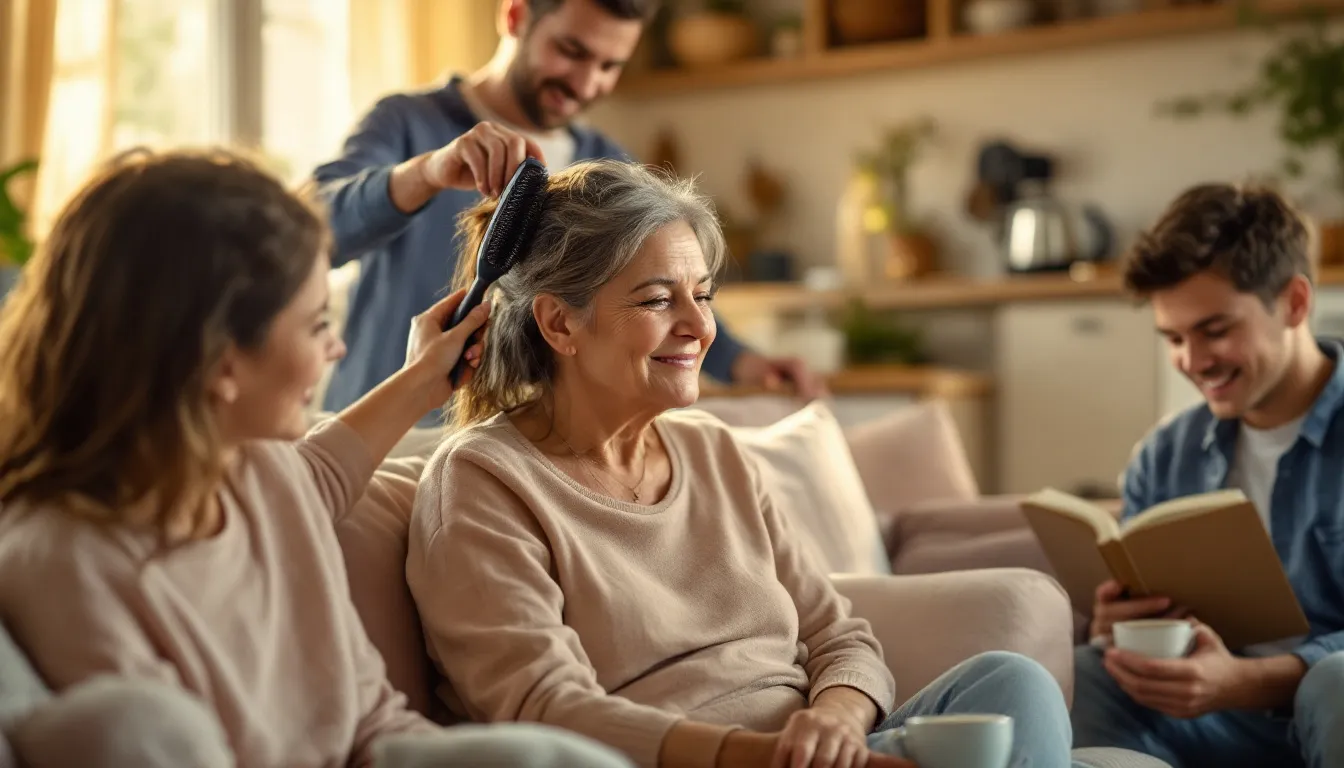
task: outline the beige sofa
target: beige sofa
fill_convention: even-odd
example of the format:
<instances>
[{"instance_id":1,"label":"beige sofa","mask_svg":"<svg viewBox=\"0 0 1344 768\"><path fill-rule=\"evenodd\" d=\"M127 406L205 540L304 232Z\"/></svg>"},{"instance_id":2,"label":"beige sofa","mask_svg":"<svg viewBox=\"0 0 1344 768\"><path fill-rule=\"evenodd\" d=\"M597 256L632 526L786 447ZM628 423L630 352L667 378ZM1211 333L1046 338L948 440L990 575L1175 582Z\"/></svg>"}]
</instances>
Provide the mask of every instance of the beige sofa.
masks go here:
<instances>
[{"instance_id":1,"label":"beige sofa","mask_svg":"<svg viewBox=\"0 0 1344 768\"><path fill-rule=\"evenodd\" d=\"M870 621L897 683L899 697L906 698L956 663L984 650L1010 650L1037 659L1056 677L1067 699L1072 695L1072 645L1069 602L1054 580L1039 570L1016 567L896 576L859 573L833 575L839 591L852 602L854 612ZM400 448L401 457L385 461L353 511L335 526L345 557L353 600L373 641L385 659L390 681L407 695L413 707L434 717L433 688L437 680L428 657L404 571L409 516L426 452L433 443L433 434L412 435ZM899 483L902 462L912 456L925 458L935 453L927 443L910 445L912 423L940 429L938 408L933 405L845 435L875 508L894 498L891 509L907 509L953 487L953 503L964 503L966 494L975 495L956 469L940 479L926 473ZM955 553L913 555L932 543L921 542L928 530L919 515L887 512L886 537L896 545L894 562L961 563ZM1117 750L1086 750L1074 755L1082 763L1099 768L1161 768L1163 763ZM0 736L0 768L10 768L7 744ZM924 498L895 498L914 489ZM0 698L4 698L6 680L0 679ZM44 697L23 695L35 702Z\"/></svg>"}]
</instances>

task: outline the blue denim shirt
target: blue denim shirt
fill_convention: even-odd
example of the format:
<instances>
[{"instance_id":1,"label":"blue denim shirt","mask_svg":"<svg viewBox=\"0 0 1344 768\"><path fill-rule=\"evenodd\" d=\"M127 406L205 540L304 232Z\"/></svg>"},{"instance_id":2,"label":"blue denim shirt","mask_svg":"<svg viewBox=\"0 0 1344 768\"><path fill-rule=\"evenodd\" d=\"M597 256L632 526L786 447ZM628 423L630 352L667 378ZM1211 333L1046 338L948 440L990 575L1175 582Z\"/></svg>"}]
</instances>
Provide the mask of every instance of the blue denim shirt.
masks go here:
<instances>
[{"instance_id":1,"label":"blue denim shirt","mask_svg":"<svg viewBox=\"0 0 1344 768\"><path fill-rule=\"evenodd\" d=\"M445 295L458 259L457 216L481 199L474 190L448 190L438 194L418 212L401 213L389 199L388 184L393 167L410 158L446 145L472 128L478 122L461 94L461 77L453 77L448 83L416 92L392 94L378 101L347 139L339 157L317 168L312 175L325 205L334 237L333 267L358 258L362 273L352 292L344 335L348 354L336 365L326 392L324 409L337 412L356 401L402 367L411 320ZM702 369L712 377L727 382L743 345L720 323L716 339L706 354ZM631 159L627 152L597 131L572 125L577 160L601 158ZM424 427L438 422L437 413L421 421Z\"/></svg>"},{"instance_id":2,"label":"blue denim shirt","mask_svg":"<svg viewBox=\"0 0 1344 768\"><path fill-rule=\"evenodd\" d=\"M1303 421L1298 439L1280 460L1271 496L1270 527L1272 540L1310 625L1308 638L1292 652L1310 667L1330 653L1344 650L1344 416L1344 365L1338 365ZM1123 485L1125 519L1165 500L1226 487L1238 431L1238 421L1217 419L1203 403L1185 411L1159 427L1143 442L1126 470ZM1319 339L1321 350L1338 364L1344 349L1338 341Z\"/></svg>"}]
</instances>

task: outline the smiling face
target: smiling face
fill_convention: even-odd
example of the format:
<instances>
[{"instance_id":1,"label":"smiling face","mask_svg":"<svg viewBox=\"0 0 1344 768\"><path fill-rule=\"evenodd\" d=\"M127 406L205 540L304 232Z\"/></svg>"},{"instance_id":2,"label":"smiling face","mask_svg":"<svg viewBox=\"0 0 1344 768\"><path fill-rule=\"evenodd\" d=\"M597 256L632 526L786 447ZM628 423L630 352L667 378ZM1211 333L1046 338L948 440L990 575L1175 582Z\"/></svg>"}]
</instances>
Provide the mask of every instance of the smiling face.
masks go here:
<instances>
[{"instance_id":1,"label":"smiling face","mask_svg":"<svg viewBox=\"0 0 1344 768\"><path fill-rule=\"evenodd\" d=\"M220 373L213 385L219 425L228 443L257 439L297 439L307 431L307 411L312 402L314 390L329 364L343 357L346 345L332 332L328 306L328 259L323 256L313 260L312 271L295 296L274 319L261 345L255 349L229 348L220 367Z\"/></svg>"},{"instance_id":2,"label":"smiling face","mask_svg":"<svg viewBox=\"0 0 1344 768\"><path fill-rule=\"evenodd\" d=\"M1293 336L1309 313L1311 288L1308 280L1299 276L1268 306L1255 294L1238 291L1230 280L1210 270L1194 275L1172 287L1152 292L1151 298L1157 327L1166 340L1171 363L1197 386L1212 412L1220 418L1241 418L1272 405L1292 362Z\"/></svg>"},{"instance_id":3,"label":"smiling face","mask_svg":"<svg viewBox=\"0 0 1344 768\"><path fill-rule=\"evenodd\" d=\"M693 404L698 399L700 368L717 330L710 304L714 290L713 279L694 231L684 220L667 225L647 239L628 266L598 290L587 312L575 311L569 323L572 328L566 364L587 390L633 411L656 413Z\"/></svg>"},{"instance_id":4,"label":"smiling face","mask_svg":"<svg viewBox=\"0 0 1344 768\"><path fill-rule=\"evenodd\" d=\"M523 111L538 128L551 129L566 126L593 103L613 90L625 64L636 48L643 26L642 20L621 18L600 6L595 0L564 0L553 10L531 19L524 0L514 0L508 11L511 32L520 35L515 56L509 67L508 79Z\"/></svg>"}]
</instances>

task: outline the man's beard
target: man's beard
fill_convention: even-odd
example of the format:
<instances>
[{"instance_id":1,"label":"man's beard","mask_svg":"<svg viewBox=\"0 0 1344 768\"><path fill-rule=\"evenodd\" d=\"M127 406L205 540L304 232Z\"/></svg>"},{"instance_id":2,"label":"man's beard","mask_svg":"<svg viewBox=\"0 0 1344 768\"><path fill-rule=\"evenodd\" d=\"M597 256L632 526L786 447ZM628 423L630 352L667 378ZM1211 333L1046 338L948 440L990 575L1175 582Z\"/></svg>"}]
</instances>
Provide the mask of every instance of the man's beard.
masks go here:
<instances>
[{"instance_id":1,"label":"man's beard","mask_svg":"<svg viewBox=\"0 0 1344 768\"><path fill-rule=\"evenodd\" d=\"M553 122L543 108L541 102L543 91L548 88L554 88L580 104L580 110L587 107L564 81L556 79L543 80L534 85L534 78L531 65L520 55L509 69L508 80L521 109L534 126L544 130L562 127L566 121Z\"/></svg>"}]
</instances>

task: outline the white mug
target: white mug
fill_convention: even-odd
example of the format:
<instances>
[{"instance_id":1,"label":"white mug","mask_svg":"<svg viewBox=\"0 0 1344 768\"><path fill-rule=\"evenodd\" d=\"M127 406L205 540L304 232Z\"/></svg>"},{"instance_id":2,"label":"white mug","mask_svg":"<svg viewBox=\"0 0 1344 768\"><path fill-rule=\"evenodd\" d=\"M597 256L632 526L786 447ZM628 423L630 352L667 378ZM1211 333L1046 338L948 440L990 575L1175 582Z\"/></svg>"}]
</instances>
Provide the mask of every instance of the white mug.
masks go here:
<instances>
[{"instance_id":1,"label":"white mug","mask_svg":"<svg viewBox=\"0 0 1344 768\"><path fill-rule=\"evenodd\" d=\"M1184 657L1192 648L1194 637L1194 627L1189 621L1177 619L1144 619L1118 622L1113 625L1112 633L1115 647L1152 658L1170 659Z\"/></svg>"},{"instance_id":2,"label":"white mug","mask_svg":"<svg viewBox=\"0 0 1344 768\"><path fill-rule=\"evenodd\" d=\"M899 743L905 756L922 768L1007 768L1011 755L1013 740L1013 720L1009 716L985 714L951 714L934 716L916 716L907 719L901 727L888 734Z\"/></svg>"}]
</instances>

